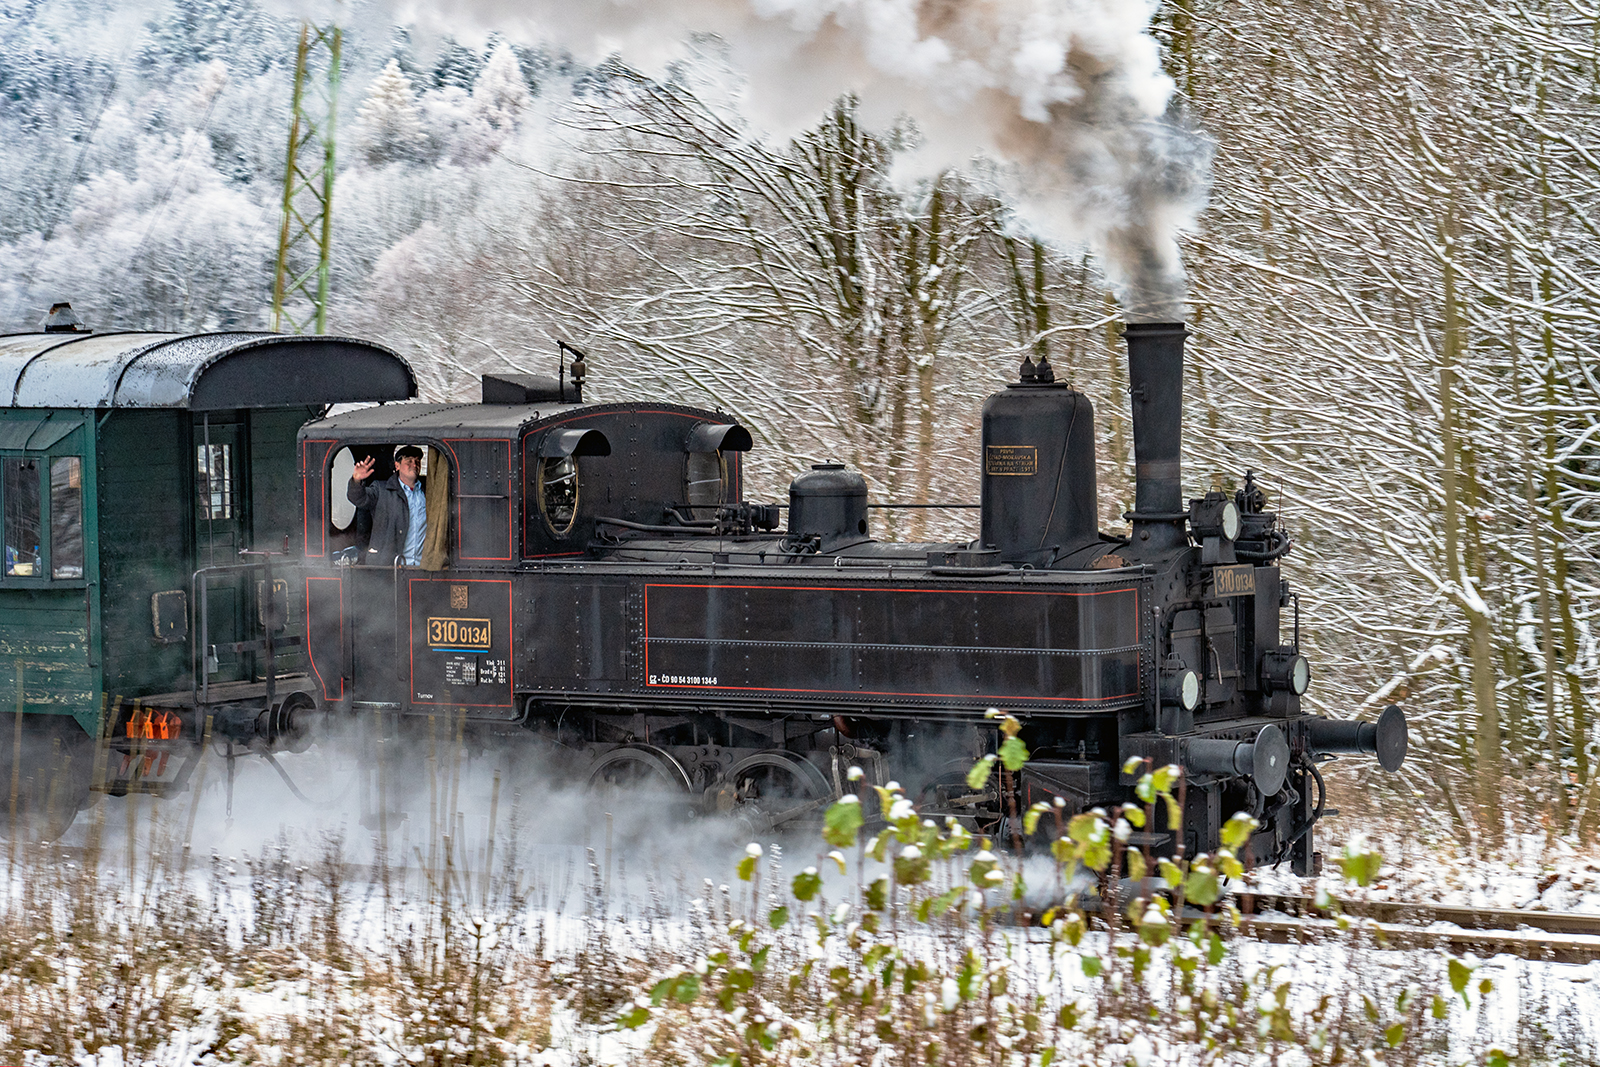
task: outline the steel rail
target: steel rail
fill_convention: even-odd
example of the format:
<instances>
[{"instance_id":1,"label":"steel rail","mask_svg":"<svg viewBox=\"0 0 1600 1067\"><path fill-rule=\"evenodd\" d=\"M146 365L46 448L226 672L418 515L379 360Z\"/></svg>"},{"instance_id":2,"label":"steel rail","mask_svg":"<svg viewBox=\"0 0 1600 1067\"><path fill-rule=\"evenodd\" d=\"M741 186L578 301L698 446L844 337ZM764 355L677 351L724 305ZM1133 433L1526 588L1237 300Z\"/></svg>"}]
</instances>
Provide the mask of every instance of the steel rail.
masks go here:
<instances>
[{"instance_id":1,"label":"steel rail","mask_svg":"<svg viewBox=\"0 0 1600 1067\"><path fill-rule=\"evenodd\" d=\"M1481 956L1505 954L1532 961L1583 964L1600 959L1600 935L1554 937L1540 930L1495 930L1439 929L1414 925L1366 920L1364 927L1381 947L1400 950L1445 949L1454 952L1471 952ZM1246 917L1240 929L1243 935L1269 943L1286 944L1307 944L1338 933L1337 920L1331 919L1254 914Z\"/></svg>"},{"instance_id":2,"label":"steel rail","mask_svg":"<svg viewBox=\"0 0 1600 1067\"><path fill-rule=\"evenodd\" d=\"M1333 899L1330 907L1322 907L1310 896L1242 893L1232 899L1242 916L1238 927L1228 926L1236 935L1274 944L1307 944L1335 939L1359 928L1383 947L1398 950L1439 949L1488 956L1506 954L1533 961L1579 964L1600 960L1600 914L1480 908L1413 901ZM1218 907L1206 913L1187 905L1179 921L1185 926L1202 921L1221 926L1227 914ZM1090 900L1084 908L1097 927L1103 927L1100 903ZM1039 922L1041 914L1029 908L1023 917L1029 926ZM1337 915L1350 919L1349 929L1341 931ZM1119 909L1131 898L1124 892Z\"/></svg>"},{"instance_id":3,"label":"steel rail","mask_svg":"<svg viewBox=\"0 0 1600 1067\"><path fill-rule=\"evenodd\" d=\"M1495 909L1412 901L1376 900L1358 900L1343 898L1335 901L1341 912L1354 917L1366 917L1382 922L1414 925L1447 922L1466 930L1485 931L1537 930L1550 933L1600 937L1600 915L1593 914L1512 909ZM1317 907L1315 898L1301 895L1242 894L1238 902L1242 910L1257 913L1271 911L1293 916L1324 917L1330 913Z\"/></svg>"}]
</instances>

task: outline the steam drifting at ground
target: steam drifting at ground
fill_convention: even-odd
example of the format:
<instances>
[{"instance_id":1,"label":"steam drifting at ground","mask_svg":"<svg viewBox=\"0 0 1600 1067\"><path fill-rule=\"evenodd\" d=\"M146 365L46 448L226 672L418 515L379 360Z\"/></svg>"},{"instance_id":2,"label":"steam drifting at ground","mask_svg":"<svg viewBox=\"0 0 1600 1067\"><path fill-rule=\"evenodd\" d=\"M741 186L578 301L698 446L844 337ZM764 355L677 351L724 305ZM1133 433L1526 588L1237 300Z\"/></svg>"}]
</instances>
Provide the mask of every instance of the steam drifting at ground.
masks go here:
<instances>
[{"instance_id":1,"label":"steam drifting at ground","mask_svg":"<svg viewBox=\"0 0 1600 1067\"><path fill-rule=\"evenodd\" d=\"M1132 321L1182 319L1186 283L1175 240L1204 206L1211 146L1171 114L1173 83L1161 68L1158 45L1148 32L1154 2L1131 0L593 0L578 5L554 0L469 0L448 6L398 0L395 14L427 31L460 34L461 20L531 42L554 42L590 62L614 55L637 69L659 73L683 56L683 44L698 34L712 33L726 43L729 62L748 79L745 109L769 133L788 133L815 120L839 94L854 93L869 121L886 123L909 114L924 134L914 167L924 173L967 164L980 153L1003 163L1005 193L1029 229L1056 245L1086 245L1096 254Z\"/></svg>"}]
</instances>

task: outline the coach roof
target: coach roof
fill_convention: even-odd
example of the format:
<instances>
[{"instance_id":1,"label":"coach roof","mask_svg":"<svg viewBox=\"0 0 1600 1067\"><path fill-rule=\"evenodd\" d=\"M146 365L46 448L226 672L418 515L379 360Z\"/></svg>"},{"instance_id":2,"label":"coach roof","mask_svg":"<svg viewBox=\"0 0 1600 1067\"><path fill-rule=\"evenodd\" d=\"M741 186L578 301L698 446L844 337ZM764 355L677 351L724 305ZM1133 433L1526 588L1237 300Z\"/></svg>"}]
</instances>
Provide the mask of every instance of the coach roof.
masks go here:
<instances>
[{"instance_id":1,"label":"coach roof","mask_svg":"<svg viewBox=\"0 0 1600 1067\"><path fill-rule=\"evenodd\" d=\"M0 405L16 408L184 408L199 411L409 399L416 394L415 377L406 362L393 351L371 342L342 337L285 335L257 332L229 332L193 334L56 332L0 335Z\"/></svg>"}]
</instances>

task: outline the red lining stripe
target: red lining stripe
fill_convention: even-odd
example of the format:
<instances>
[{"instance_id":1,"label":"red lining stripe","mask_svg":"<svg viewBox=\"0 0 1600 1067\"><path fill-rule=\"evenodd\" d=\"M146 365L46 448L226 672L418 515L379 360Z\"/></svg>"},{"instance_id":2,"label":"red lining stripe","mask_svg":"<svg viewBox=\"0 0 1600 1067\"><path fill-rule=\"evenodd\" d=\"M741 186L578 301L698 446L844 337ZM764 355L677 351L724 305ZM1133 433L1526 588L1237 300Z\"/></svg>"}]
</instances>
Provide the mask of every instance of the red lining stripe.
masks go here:
<instances>
[{"instance_id":1,"label":"red lining stripe","mask_svg":"<svg viewBox=\"0 0 1600 1067\"><path fill-rule=\"evenodd\" d=\"M1031 701L1088 704L1132 699L1139 696L1138 691L1097 697L996 695L826 689L724 685L708 686L677 683L649 683L650 628L649 592L653 588L753 589L805 590L823 592L863 592L964 593L997 595L1064 596L1079 597L1131 592L1134 596L1135 644L1142 644L1137 585L1090 591L1047 591L960 589L890 588L873 587L793 586L693 583L647 583L644 588L644 683L646 689L678 689L705 692L727 691L739 692L809 693L823 695L849 695L927 699L946 699L975 702ZM951 651L958 651L961 646L952 646Z\"/></svg>"},{"instance_id":2,"label":"red lining stripe","mask_svg":"<svg viewBox=\"0 0 1600 1067\"><path fill-rule=\"evenodd\" d=\"M331 488L324 484L324 492L318 495L319 534L318 551L311 552L310 519L308 483L313 466L310 460L310 446L314 444L327 445L315 466L321 473L318 480L325 483L328 457L336 440L328 439L307 439L302 442L302 507L304 542L304 554L310 558L320 558L326 556L326 533L327 519L324 501Z\"/></svg>"},{"instance_id":3,"label":"red lining stripe","mask_svg":"<svg viewBox=\"0 0 1600 1067\"><path fill-rule=\"evenodd\" d=\"M315 581L322 582L332 582L342 585L342 578L314 577L307 577L306 582L305 622L307 660L322 687L326 699L341 699L344 695L344 677L341 671L339 693L337 697L330 693L325 680L317 666L313 646L312 637L313 633L311 611L311 583ZM338 618L338 631L339 635L338 646L342 656L343 644L343 614L341 609Z\"/></svg>"}]
</instances>

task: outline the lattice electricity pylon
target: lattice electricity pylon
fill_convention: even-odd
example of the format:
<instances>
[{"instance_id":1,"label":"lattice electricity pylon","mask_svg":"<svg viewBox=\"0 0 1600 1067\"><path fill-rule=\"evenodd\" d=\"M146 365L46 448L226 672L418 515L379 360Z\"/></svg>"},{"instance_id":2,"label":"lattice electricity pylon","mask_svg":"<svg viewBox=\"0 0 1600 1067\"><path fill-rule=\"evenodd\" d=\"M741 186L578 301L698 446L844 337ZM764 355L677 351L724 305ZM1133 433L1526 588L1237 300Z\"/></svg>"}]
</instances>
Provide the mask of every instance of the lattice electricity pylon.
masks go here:
<instances>
[{"instance_id":1,"label":"lattice electricity pylon","mask_svg":"<svg viewBox=\"0 0 1600 1067\"><path fill-rule=\"evenodd\" d=\"M335 175L336 109L340 78L341 29L334 27L315 27L306 22L302 27L297 54L272 307L272 330L286 333L325 332L330 280L332 205Z\"/></svg>"}]
</instances>

